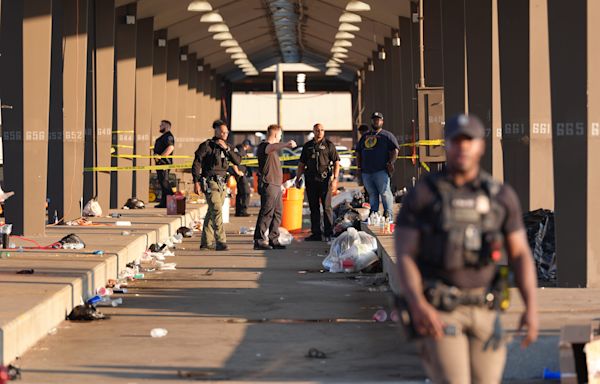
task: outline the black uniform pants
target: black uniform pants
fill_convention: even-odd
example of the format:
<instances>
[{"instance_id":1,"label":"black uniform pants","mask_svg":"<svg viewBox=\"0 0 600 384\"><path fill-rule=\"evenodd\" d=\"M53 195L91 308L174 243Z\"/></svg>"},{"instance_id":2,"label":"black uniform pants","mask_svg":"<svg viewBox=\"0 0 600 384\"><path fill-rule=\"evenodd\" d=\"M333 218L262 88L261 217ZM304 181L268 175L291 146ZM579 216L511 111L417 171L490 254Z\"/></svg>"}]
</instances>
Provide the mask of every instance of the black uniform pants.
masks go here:
<instances>
[{"instance_id":1,"label":"black uniform pants","mask_svg":"<svg viewBox=\"0 0 600 384\"><path fill-rule=\"evenodd\" d=\"M160 203L161 206L166 206L167 195L172 195L174 194L172 190L171 186L169 182L169 176L170 170L157 170L157 177L162 191Z\"/></svg>"},{"instance_id":2,"label":"black uniform pants","mask_svg":"<svg viewBox=\"0 0 600 384\"><path fill-rule=\"evenodd\" d=\"M243 176L238 176L236 179L237 184L236 207L236 215L241 214L247 213L247 209L249 204L250 194L250 186L248 180L245 175Z\"/></svg>"},{"instance_id":3,"label":"black uniform pants","mask_svg":"<svg viewBox=\"0 0 600 384\"><path fill-rule=\"evenodd\" d=\"M261 207L258 216L254 236L255 241L263 242L278 243L279 233L279 227L281 223L282 213L283 207L281 186L274 184L265 184L259 191L261 198ZM269 230L268 239L265 234L268 229Z\"/></svg>"},{"instance_id":4,"label":"black uniform pants","mask_svg":"<svg viewBox=\"0 0 600 384\"><path fill-rule=\"evenodd\" d=\"M318 236L323 235L328 236L332 236L333 218L333 212L331 204L331 197L332 195L329 180L325 181L319 181L306 179L306 191L309 203L311 222L311 231L313 235ZM321 230L321 217L320 206L323 206L323 234Z\"/></svg>"}]
</instances>

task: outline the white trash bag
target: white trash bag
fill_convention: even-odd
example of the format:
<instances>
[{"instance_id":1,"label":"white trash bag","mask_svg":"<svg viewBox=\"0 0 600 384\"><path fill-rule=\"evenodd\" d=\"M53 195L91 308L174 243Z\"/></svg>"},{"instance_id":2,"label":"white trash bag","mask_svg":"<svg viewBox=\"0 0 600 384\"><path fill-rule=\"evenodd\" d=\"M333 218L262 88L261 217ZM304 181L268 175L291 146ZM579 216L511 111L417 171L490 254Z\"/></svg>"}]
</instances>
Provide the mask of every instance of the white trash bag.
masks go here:
<instances>
[{"instance_id":1,"label":"white trash bag","mask_svg":"<svg viewBox=\"0 0 600 384\"><path fill-rule=\"evenodd\" d=\"M86 204L83 209L83 216L86 217L98 217L102 216L102 210L100 205L96 198L91 198Z\"/></svg>"},{"instance_id":2,"label":"white trash bag","mask_svg":"<svg viewBox=\"0 0 600 384\"><path fill-rule=\"evenodd\" d=\"M379 259L377 252L377 243L374 237L362 231L358 231L354 228L348 228L348 230L342 233L339 237L335 239L331 247L329 255L323 260L322 265L332 273L345 272L349 273L361 271Z\"/></svg>"},{"instance_id":3,"label":"white trash bag","mask_svg":"<svg viewBox=\"0 0 600 384\"><path fill-rule=\"evenodd\" d=\"M283 227L279 227L279 232L278 243L285 246L290 245L294 239L293 235L285 228ZM265 237L268 237L269 233L269 232L268 228L265 233Z\"/></svg>"}]
</instances>

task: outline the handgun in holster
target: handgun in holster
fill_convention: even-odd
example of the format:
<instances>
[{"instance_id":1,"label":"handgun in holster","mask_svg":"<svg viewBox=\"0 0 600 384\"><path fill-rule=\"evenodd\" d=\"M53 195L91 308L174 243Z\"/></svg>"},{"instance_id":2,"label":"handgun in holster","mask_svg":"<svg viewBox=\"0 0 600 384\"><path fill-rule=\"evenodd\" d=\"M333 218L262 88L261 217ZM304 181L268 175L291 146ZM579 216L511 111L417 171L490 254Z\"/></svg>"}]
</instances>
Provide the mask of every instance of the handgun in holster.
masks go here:
<instances>
[{"instance_id":1,"label":"handgun in holster","mask_svg":"<svg viewBox=\"0 0 600 384\"><path fill-rule=\"evenodd\" d=\"M406 299L402 296L398 295L394 295L394 305L398 314L399 321L404 331L405 337L409 340L413 340L422 337L416 330L414 326L413 320L410 312L408 303Z\"/></svg>"},{"instance_id":2,"label":"handgun in holster","mask_svg":"<svg viewBox=\"0 0 600 384\"><path fill-rule=\"evenodd\" d=\"M209 192L208 184L207 179L206 177L202 176L199 180L201 191L205 194Z\"/></svg>"}]
</instances>

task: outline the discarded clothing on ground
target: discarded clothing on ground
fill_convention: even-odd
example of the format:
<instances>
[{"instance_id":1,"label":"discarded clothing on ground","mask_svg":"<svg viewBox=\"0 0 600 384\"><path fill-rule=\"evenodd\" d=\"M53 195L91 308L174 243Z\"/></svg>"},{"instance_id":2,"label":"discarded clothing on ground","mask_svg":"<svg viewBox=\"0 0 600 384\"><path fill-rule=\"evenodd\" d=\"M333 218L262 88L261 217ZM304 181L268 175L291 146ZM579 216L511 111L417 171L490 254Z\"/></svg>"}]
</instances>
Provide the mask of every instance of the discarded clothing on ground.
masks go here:
<instances>
[{"instance_id":1,"label":"discarded clothing on ground","mask_svg":"<svg viewBox=\"0 0 600 384\"><path fill-rule=\"evenodd\" d=\"M555 236L554 223L554 212L544 209L539 209L524 214L524 220L529 244L531 248L536 265L538 279L545 281L552 281L556 280L556 272L557 268L556 261Z\"/></svg>"},{"instance_id":2,"label":"discarded clothing on ground","mask_svg":"<svg viewBox=\"0 0 600 384\"><path fill-rule=\"evenodd\" d=\"M348 228L352 227L358 230L361 230L361 221L365 220L367 219L362 217L365 216L364 208L353 208L350 203L346 201L340 204L334 208L334 215L336 218L334 223L333 234L336 237L347 230ZM368 215L368 208L366 211L366 215Z\"/></svg>"},{"instance_id":3,"label":"discarded clothing on ground","mask_svg":"<svg viewBox=\"0 0 600 384\"><path fill-rule=\"evenodd\" d=\"M74 308L68 316L68 319L74 321L84 321L101 320L108 319L109 317L97 311L95 307L91 305L86 304L84 305L79 305Z\"/></svg>"},{"instance_id":4,"label":"discarded clothing on ground","mask_svg":"<svg viewBox=\"0 0 600 384\"><path fill-rule=\"evenodd\" d=\"M193 235L193 229L183 226L179 228L178 228L176 232L178 234L179 234L185 238L191 238Z\"/></svg>"},{"instance_id":5,"label":"discarded clothing on ground","mask_svg":"<svg viewBox=\"0 0 600 384\"><path fill-rule=\"evenodd\" d=\"M377 243L375 238L365 232L356 230L355 228L348 228L348 230L335 239L331 246L329 255L323 260L322 265L331 272L335 273L340 272L345 272L350 273L364 270L373 264L379 261L379 257L377 254Z\"/></svg>"},{"instance_id":6,"label":"discarded clothing on ground","mask_svg":"<svg viewBox=\"0 0 600 384\"><path fill-rule=\"evenodd\" d=\"M56 243L53 247L56 248L69 249L73 249L77 250L85 248L85 244L80 237L75 234L71 233L64 237Z\"/></svg>"},{"instance_id":7,"label":"discarded clothing on ground","mask_svg":"<svg viewBox=\"0 0 600 384\"><path fill-rule=\"evenodd\" d=\"M123 209L144 209L146 204L142 201L134 197L129 199L128 199L124 206L123 205Z\"/></svg>"}]
</instances>

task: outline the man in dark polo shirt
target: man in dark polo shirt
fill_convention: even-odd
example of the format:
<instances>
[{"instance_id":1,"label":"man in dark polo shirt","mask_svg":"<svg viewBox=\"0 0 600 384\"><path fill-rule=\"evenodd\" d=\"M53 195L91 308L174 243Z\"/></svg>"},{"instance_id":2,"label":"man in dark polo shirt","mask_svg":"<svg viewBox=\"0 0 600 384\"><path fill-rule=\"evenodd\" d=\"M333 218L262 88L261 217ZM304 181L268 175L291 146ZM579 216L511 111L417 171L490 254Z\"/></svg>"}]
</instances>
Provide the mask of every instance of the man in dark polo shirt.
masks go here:
<instances>
[{"instance_id":1,"label":"man in dark polo shirt","mask_svg":"<svg viewBox=\"0 0 600 384\"><path fill-rule=\"evenodd\" d=\"M390 178L394 171L394 165L398 155L399 144L395 136L390 132L383 129L383 115L379 112L372 113L372 129L363 135L358 143L356 152L358 169L365 187L369 195L369 201L372 212L378 212L380 196L383 203L384 212L384 216L391 220L393 213L393 197L390 184Z\"/></svg>"},{"instance_id":2,"label":"man in dark polo shirt","mask_svg":"<svg viewBox=\"0 0 600 384\"><path fill-rule=\"evenodd\" d=\"M266 140L260 143L257 148L258 166L258 191L261 197L261 207L258 216L254 236L254 249L268 250L271 249L283 249L286 247L278 243L279 233L279 226L281 222L283 205L282 200L282 191L281 189L283 177L282 168L279 157L279 151L284 148L288 148L292 149L296 147L295 141L291 140L285 143L280 143L282 135L282 127L278 125L274 124L267 127L267 136ZM269 231L268 238L266 234L267 230Z\"/></svg>"},{"instance_id":3,"label":"man in dark polo shirt","mask_svg":"<svg viewBox=\"0 0 600 384\"><path fill-rule=\"evenodd\" d=\"M333 212L331 204L332 191L337 190L339 171L339 163L340 159L334 144L325 137L325 131L322 124L315 124L313 128L314 138L303 145L296 177L296 186L299 187L301 182L301 175L305 176L307 196L311 213L311 234L304 241L329 241L332 235L333 221ZM323 232L321 228L321 204L323 208Z\"/></svg>"},{"instance_id":4,"label":"man in dark polo shirt","mask_svg":"<svg viewBox=\"0 0 600 384\"><path fill-rule=\"evenodd\" d=\"M173 163L172 158L166 158L160 156L169 156L173 155L175 140L173 135L171 132L171 123L167 120L162 120L160 124L160 131L162 135L156 139L153 149L154 154L156 155L155 160L155 165L168 165ZM166 200L168 195L174 195L169 180L169 169L157 170L157 177L162 190L160 202L155 208L166 208Z\"/></svg>"},{"instance_id":5,"label":"man in dark polo shirt","mask_svg":"<svg viewBox=\"0 0 600 384\"><path fill-rule=\"evenodd\" d=\"M526 306L519 325L528 329L521 346L526 346L537 339L538 325L536 297L536 276L531 251L528 245L518 199L513 189L495 180L480 168L480 161L485 149L485 130L480 120L473 116L460 115L447 121L445 127L447 170L426 175L405 198L396 223L395 237L399 281L412 321L412 329L419 337L417 346L429 378L435 383L500 383L506 358L506 347L498 311L507 309L508 271L499 267L499 262L507 259L515 274L515 282Z\"/></svg>"}]
</instances>

